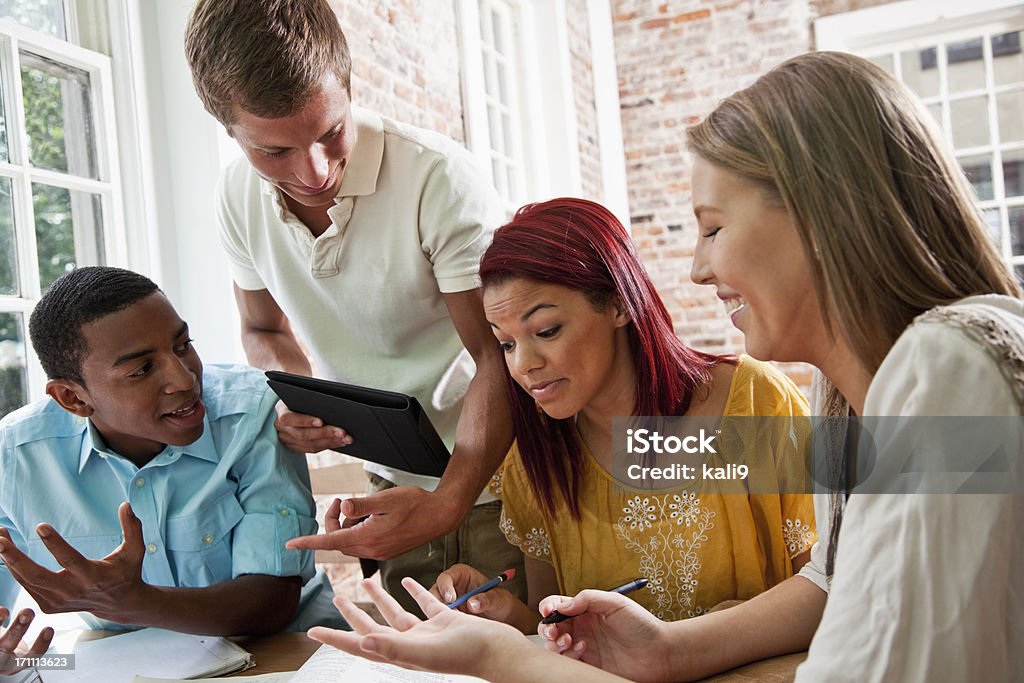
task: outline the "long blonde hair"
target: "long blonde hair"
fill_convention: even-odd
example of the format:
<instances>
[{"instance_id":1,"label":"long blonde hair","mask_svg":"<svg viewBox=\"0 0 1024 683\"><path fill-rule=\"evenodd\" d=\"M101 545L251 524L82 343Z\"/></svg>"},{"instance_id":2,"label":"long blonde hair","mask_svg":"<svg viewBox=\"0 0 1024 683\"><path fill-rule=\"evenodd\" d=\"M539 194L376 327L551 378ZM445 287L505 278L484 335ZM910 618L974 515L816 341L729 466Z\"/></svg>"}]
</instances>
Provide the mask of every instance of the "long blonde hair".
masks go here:
<instances>
[{"instance_id":1,"label":"long blonde hair","mask_svg":"<svg viewBox=\"0 0 1024 683\"><path fill-rule=\"evenodd\" d=\"M879 67L857 56L835 52L814 52L792 58L760 77L754 84L726 98L705 120L687 130L690 149L706 160L757 183L784 205L793 217L811 266L823 317L831 334L840 334L868 371L873 374L901 332L923 311L976 294L997 293L1020 297L1021 289L991 241L971 187L943 142L928 112L904 86Z\"/></svg>"}]
</instances>

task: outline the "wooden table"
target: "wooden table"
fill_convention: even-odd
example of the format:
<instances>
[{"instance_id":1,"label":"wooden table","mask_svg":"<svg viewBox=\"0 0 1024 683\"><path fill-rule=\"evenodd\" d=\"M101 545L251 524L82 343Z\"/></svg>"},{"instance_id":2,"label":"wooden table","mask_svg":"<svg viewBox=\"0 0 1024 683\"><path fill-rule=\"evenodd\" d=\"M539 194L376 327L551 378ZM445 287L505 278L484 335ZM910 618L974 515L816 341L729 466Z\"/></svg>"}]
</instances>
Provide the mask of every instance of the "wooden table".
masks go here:
<instances>
[{"instance_id":1,"label":"wooden table","mask_svg":"<svg viewBox=\"0 0 1024 683\"><path fill-rule=\"evenodd\" d=\"M304 632L284 632L273 635L256 637L232 638L241 647L253 654L257 666L226 677L254 675L279 672L296 671L320 647L320 643L307 637Z\"/></svg>"},{"instance_id":2,"label":"wooden table","mask_svg":"<svg viewBox=\"0 0 1024 683\"><path fill-rule=\"evenodd\" d=\"M284 632L267 636L231 638L255 657L256 667L225 677L256 675L270 673L294 671L301 667L319 647L320 643L310 639L302 632ZM796 668L807 656L806 651L751 663L733 670L704 679L704 683L789 683L794 680ZM115 634L117 632L84 631L78 640L89 640Z\"/></svg>"},{"instance_id":3,"label":"wooden table","mask_svg":"<svg viewBox=\"0 0 1024 683\"><path fill-rule=\"evenodd\" d=\"M321 645L310 639L303 633L280 633L270 636L236 639L239 645L254 654L257 667L233 675L240 676L297 670ZM759 661L704 679L704 683L789 683L794 680L796 668L807 656L806 651Z\"/></svg>"}]
</instances>

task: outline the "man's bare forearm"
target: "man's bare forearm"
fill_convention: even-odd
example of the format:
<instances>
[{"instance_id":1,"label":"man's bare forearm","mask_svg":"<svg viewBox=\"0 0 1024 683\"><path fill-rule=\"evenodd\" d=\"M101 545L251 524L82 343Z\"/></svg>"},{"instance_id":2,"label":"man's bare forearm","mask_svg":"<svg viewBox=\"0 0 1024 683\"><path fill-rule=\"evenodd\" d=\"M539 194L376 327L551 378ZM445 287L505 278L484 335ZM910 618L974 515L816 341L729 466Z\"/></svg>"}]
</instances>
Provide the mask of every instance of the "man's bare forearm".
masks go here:
<instances>
[{"instance_id":1,"label":"man's bare forearm","mask_svg":"<svg viewBox=\"0 0 1024 683\"><path fill-rule=\"evenodd\" d=\"M437 491L452 503L457 516L451 525L453 529L471 508L477 498L504 458L512 442L512 427L504 366L495 344L495 352L487 354L477 361L477 371L468 388L456 432L456 443L451 460L442 477Z\"/></svg>"},{"instance_id":2,"label":"man's bare forearm","mask_svg":"<svg viewBox=\"0 0 1024 683\"><path fill-rule=\"evenodd\" d=\"M281 370L295 374L312 375L310 363L291 331L271 331L252 328L242 328L242 343L249 365L266 370Z\"/></svg>"},{"instance_id":3,"label":"man's bare forearm","mask_svg":"<svg viewBox=\"0 0 1024 683\"><path fill-rule=\"evenodd\" d=\"M134 595L126 595L121 609L117 613L96 615L112 621L129 625L154 627L205 635L254 635L275 633L281 630L292 620L298 607L301 584L300 577L277 577L265 575L246 575L205 588L183 588L142 585Z\"/></svg>"}]
</instances>

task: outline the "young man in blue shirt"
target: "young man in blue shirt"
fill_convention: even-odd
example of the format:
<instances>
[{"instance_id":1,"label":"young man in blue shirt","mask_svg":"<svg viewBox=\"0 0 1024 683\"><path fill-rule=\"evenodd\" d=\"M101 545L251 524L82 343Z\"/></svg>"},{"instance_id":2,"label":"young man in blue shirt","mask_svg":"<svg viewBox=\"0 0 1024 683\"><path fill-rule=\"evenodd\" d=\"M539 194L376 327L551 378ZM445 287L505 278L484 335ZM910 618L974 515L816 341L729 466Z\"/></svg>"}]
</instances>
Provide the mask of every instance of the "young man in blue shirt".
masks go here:
<instances>
[{"instance_id":1,"label":"young man in blue shirt","mask_svg":"<svg viewBox=\"0 0 1024 683\"><path fill-rule=\"evenodd\" d=\"M54 282L30 317L31 340L49 379L46 388L49 398L12 412L0 422L0 578L0 604L13 605L21 585L46 612L79 612L93 628L149 626L210 635L267 633L335 619L329 587L321 574L315 582L312 553L284 549L285 540L317 530L306 463L279 443L274 425L276 399L257 370L238 366L202 366L186 326L157 285L139 274L117 268L92 267L75 270Z\"/></svg>"}]
</instances>

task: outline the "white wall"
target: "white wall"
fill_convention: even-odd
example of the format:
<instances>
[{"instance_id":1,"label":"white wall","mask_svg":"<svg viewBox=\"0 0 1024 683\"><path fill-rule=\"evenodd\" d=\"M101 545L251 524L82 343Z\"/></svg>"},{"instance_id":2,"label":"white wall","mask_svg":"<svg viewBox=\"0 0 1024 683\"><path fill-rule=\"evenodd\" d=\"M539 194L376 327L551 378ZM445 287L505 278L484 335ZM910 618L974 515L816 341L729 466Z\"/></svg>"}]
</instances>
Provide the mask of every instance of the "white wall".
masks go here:
<instances>
[{"instance_id":1,"label":"white wall","mask_svg":"<svg viewBox=\"0 0 1024 683\"><path fill-rule=\"evenodd\" d=\"M206 112L195 94L184 54L183 42L184 28L193 0L128 0L129 26L137 27L130 40L138 83L137 101L140 135L143 139L152 181L149 188L143 188L150 211L147 242L148 264L131 264L152 274L188 323L204 362L244 362L227 261L217 237L214 194L220 170L241 153L213 117ZM129 232L144 227L128 225Z\"/></svg>"}]
</instances>

